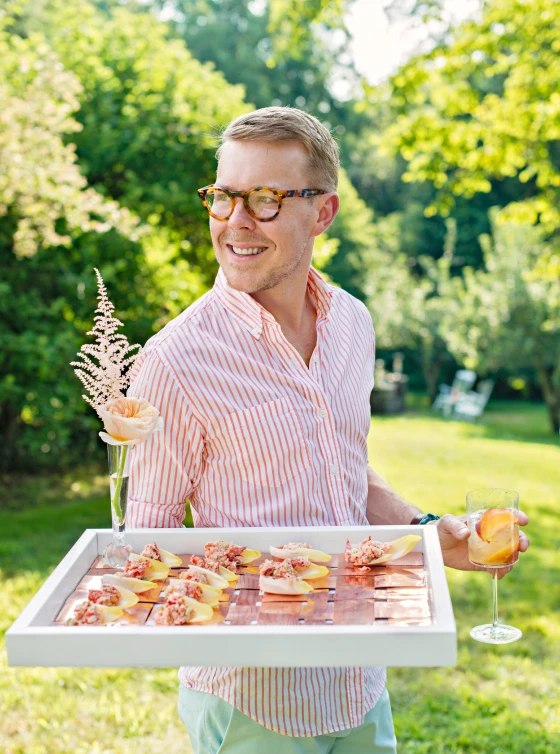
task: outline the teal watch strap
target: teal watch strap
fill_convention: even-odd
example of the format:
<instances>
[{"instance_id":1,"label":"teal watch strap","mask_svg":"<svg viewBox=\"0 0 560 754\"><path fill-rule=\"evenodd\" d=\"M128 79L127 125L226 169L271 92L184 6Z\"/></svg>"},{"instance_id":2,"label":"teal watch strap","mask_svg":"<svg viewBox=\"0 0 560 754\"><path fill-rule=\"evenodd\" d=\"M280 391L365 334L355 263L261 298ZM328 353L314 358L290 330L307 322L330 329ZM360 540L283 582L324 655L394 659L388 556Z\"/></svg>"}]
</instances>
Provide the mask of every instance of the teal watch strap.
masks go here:
<instances>
[{"instance_id":1,"label":"teal watch strap","mask_svg":"<svg viewBox=\"0 0 560 754\"><path fill-rule=\"evenodd\" d=\"M413 519L413 523L416 525L425 525L432 522L436 522L440 520L440 516L432 513L428 513L419 518L419 520Z\"/></svg>"}]
</instances>

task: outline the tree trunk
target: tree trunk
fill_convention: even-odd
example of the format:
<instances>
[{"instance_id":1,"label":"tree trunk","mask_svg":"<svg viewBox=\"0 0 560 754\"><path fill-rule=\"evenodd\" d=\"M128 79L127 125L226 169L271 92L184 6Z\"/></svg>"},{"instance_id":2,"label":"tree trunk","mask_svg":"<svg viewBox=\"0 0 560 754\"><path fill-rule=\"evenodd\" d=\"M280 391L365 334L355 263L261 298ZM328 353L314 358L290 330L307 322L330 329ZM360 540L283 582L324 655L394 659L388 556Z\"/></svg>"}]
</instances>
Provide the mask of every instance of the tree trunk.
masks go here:
<instances>
[{"instance_id":1,"label":"tree trunk","mask_svg":"<svg viewBox=\"0 0 560 754\"><path fill-rule=\"evenodd\" d=\"M3 473L15 470L15 460L17 455L16 448L16 443L17 431L19 420L19 415L8 402L0 402L0 422L1 432L0 436L2 444L2 448L0 452L0 469Z\"/></svg>"},{"instance_id":2,"label":"tree trunk","mask_svg":"<svg viewBox=\"0 0 560 754\"><path fill-rule=\"evenodd\" d=\"M433 350L423 349L421 357L421 365L426 387L430 401L430 405L435 400L438 390L438 382L441 364L441 358L436 352L435 356Z\"/></svg>"},{"instance_id":3,"label":"tree trunk","mask_svg":"<svg viewBox=\"0 0 560 754\"><path fill-rule=\"evenodd\" d=\"M552 381L552 368L538 365L537 370L538 379L541 387L547 408L553 433L557 435L560 429L560 390L554 388Z\"/></svg>"}]
</instances>

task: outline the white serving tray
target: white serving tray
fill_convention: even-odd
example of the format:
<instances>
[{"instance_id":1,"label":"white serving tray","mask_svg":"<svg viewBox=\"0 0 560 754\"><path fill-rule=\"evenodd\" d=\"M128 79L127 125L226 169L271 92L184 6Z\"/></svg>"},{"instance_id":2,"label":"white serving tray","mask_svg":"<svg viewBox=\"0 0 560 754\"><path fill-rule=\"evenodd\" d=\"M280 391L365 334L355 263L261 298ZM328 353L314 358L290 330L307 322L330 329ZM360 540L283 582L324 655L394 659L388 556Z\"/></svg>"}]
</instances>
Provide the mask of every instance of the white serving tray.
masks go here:
<instances>
[{"instance_id":1,"label":"white serving tray","mask_svg":"<svg viewBox=\"0 0 560 754\"><path fill-rule=\"evenodd\" d=\"M203 553L204 544L210 540L224 539L267 553L269 545L298 541L309 541L315 549L342 554L347 537L355 544L370 534L374 540L390 541L406 534L422 534L414 550L423 552L432 620L432 625L394 626L386 623L370 625L280 625L217 626L191 625L187 627L141 626L51 626L64 603L111 538L111 530L86 530L49 577L7 632L6 639L9 666L123 667L236 666L243 667L380 666L450 666L456 664L456 627L436 528L431 526L342 527L298 527L223 529L133 529L127 532L128 541L138 553L146 543L156 541L161 548L177 553Z\"/></svg>"}]
</instances>

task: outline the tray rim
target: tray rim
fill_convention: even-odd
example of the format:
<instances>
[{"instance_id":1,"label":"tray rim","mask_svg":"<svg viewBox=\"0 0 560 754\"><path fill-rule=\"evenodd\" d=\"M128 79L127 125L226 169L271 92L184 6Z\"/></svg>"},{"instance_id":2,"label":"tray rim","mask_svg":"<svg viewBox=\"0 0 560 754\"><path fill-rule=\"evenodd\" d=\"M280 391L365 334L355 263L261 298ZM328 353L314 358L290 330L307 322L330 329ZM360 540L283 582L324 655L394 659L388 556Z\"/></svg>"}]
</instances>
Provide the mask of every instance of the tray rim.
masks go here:
<instances>
[{"instance_id":1,"label":"tray rim","mask_svg":"<svg viewBox=\"0 0 560 754\"><path fill-rule=\"evenodd\" d=\"M412 666L456 665L456 629L436 526L384 526L262 527L175 529L129 529L127 538L136 549L148 541L159 541L160 546L173 551L174 543L186 538L190 544L187 552L200 548L210 539L242 540L249 547L260 541L290 541L295 535L312 537L314 546L321 550L320 541L349 538L356 541L370 534L383 542L412 532L423 537L414 549L423 552L434 621L429 626L357 625L303 625L199 626L189 626L189 650L183 660L171 662L174 653L184 652L185 629L181 627L135 626L118 627L107 642L108 627L65 627L45 625L45 621L51 620L112 536L111 529L86 529L32 598L5 634L9 665L84 667L166 667L184 665L223 665L249 667L265 664L271 667L371 665ZM146 661L130 663L133 652L139 652L144 641L149 638L161 639L162 631L169 640L165 642L168 652L155 645L156 650ZM338 661L328 649L328 639L337 642ZM370 647L372 635L377 637L378 647ZM266 654L266 646L273 643L275 652ZM49 663L49 652L59 659ZM186 662L196 652L198 660ZM233 661L231 654L236 654L240 661ZM278 643L286 646L278 652ZM404 635L409 641L399 641Z\"/></svg>"}]
</instances>

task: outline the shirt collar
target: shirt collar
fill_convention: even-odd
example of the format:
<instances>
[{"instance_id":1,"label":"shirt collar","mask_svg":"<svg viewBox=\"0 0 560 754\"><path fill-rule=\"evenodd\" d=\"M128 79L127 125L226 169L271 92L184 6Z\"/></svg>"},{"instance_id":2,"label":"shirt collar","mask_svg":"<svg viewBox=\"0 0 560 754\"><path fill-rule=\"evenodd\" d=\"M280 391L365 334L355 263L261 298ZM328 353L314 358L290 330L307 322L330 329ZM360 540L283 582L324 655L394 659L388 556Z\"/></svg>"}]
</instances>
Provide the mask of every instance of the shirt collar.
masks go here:
<instances>
[{"instance_id":1,"label":"shirt collar","mask_svg":"<svg viewBox=\"0 0 560 754\"><path fill-rule=\"evenodd\" d=\"M231 288L228 284L222 269L220 268L214 284L214 290L222 303L231 313L257 340L262 332L264 319L273 320L272 315L249 294ZM332 292L323 277L311 266L308 276L308 289L311 295L317 311L317 318L327 318L331 304Z\"/></svg>"}]
</instances>

